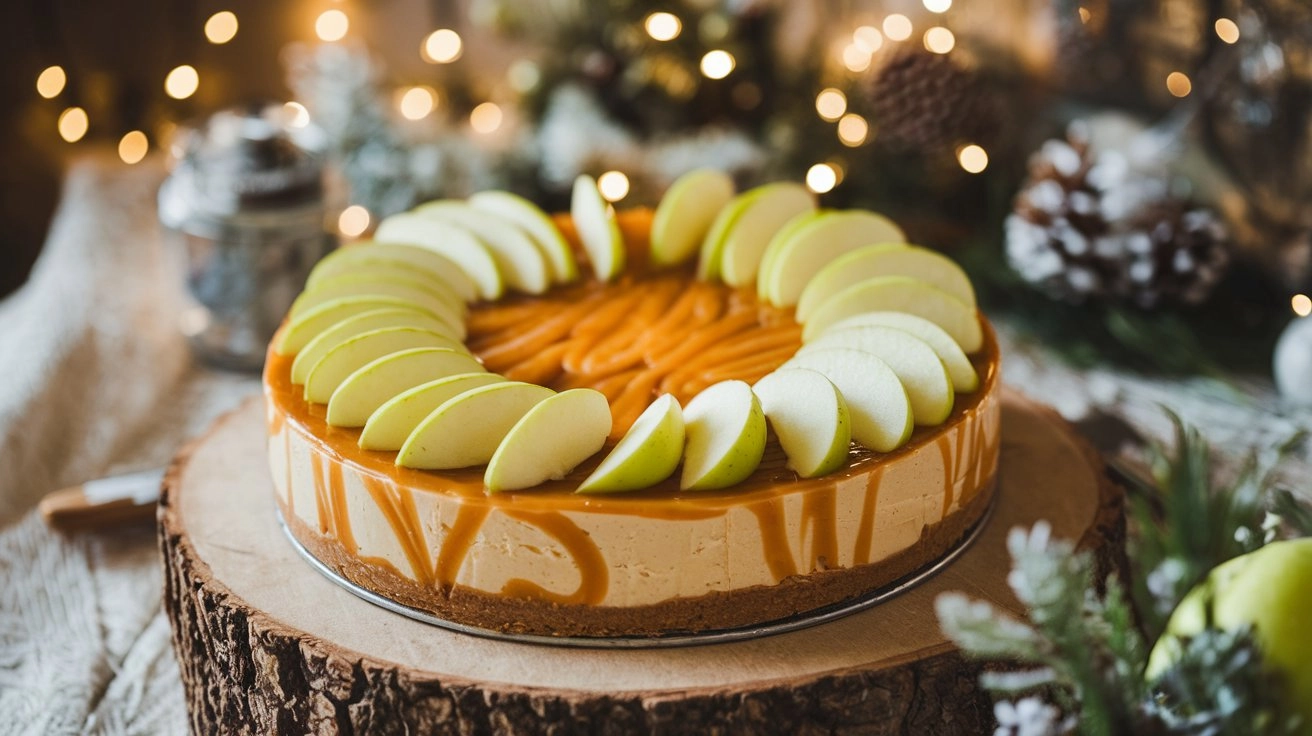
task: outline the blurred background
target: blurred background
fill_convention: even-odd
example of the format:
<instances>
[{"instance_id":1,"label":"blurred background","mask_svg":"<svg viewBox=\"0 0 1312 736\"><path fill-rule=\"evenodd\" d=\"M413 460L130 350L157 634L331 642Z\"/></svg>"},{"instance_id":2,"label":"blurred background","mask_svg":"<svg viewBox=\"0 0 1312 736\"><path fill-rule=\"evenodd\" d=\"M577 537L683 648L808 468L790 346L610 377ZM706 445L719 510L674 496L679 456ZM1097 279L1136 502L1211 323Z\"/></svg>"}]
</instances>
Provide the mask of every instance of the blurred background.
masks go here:
<instances>
[{"instance_id":1,"label":"blurred background","mask_svg":"<svg viewBox=\"0 0 1312 736\"><path fill-rule=\"evenodd\" d=\"M745 186L780 177L805 181L827 207L864 206L891 213L916 241L949 252L970 268L990 309L1011 315L1078 362L1118 356L1133 365L1192 372L1217 364L1266 366L1279 328L1312 309L1312 9L1302 0L702 0L287 0L27 1L5 3L0 31L0 151L3 155L0 296L20 286L37 256L58 201L61 172L80 156L117 157L123 166L166 166L178 129L222 108L258 100L283 104L289 126L316 129L331 167L329 228L345 238L365 237L380 218L426 199L503 186L560 209L577 173L598 175L604 195L621 206L653 203L674 176L700 165L727 169Z\"/></svg>"}]
</instances>

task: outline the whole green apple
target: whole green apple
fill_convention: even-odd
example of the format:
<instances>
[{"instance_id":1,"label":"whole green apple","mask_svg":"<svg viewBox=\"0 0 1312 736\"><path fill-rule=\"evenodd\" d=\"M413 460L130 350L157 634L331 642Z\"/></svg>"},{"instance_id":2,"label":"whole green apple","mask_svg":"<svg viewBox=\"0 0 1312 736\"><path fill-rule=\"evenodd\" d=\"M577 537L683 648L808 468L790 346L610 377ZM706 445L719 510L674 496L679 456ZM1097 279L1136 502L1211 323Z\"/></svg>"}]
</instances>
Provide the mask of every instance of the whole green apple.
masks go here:
<instances>
[{"instance_id":1,"label":"whole green apple","mask_svg":"<svg viewBox=\"0 0 1312 736\"><path fill-rule=\"evenodd\" d=\"M1219 565L1180 602L1150 656L1147 672L1150 679L1156 678L1178 659L1182 650L1180 638L1195 635L1206 626L1206 603L1211 599L1214 625L1227 631L1251 624L1265 661L1284 675L1285 703L1302 715L1305 724L1312 724L1312 627L1308 619L1312 606L1312 537L1294 540L1275 542Z\"/></svg>"}]
</instances>

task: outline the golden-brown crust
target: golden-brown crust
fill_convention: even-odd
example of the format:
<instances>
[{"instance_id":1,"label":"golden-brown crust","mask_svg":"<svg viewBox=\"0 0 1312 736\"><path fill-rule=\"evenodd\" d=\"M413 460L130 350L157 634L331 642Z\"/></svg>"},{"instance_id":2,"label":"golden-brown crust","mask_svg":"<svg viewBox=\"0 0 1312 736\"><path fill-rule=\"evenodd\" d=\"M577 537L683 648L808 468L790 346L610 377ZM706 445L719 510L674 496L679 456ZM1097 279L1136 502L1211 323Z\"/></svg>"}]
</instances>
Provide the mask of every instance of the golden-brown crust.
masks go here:
<instances>
[{"instance_id":1,"label":"golden-brown crust","mask_svg":"<svg viewBox=\"0 0 1312 736\"><path fill-rule=\"evenodd\" d=\"M385 565L373 564L347 552L337 539L319 533L283 507L283 516L293 536L316 558L351 582L390 599L459 624L514 633L553 636L652 636L737 628L791 617L860 597L890 584L946 556L987 512L996 484L996 478L988 480L982 491L940 523L926 526L916 544L881 561L849 568L824 570L793 576L771 586L762 585L633 607L565 605L537 599L495 595L457 585L446 589L422 586Z\"/></svg>"}]
</instances>

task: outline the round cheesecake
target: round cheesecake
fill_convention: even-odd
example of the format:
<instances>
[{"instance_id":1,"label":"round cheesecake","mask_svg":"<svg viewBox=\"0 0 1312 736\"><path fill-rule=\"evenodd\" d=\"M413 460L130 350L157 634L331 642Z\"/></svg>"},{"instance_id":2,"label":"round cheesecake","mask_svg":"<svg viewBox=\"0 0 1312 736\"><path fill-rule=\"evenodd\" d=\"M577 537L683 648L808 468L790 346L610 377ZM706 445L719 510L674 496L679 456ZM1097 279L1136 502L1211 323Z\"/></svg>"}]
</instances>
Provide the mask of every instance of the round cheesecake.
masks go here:
<instances>
[{"instance_id":1,"label":"round cheesecake","mask_svg":"<svg viewBox=\"0 0 1312 736\"><path fill-rule=\"evenodd\" d=\"M513 492L487 493L482 469L418 470L396 465L397 453L359 449L360 429L329 426L324 405L307 401L291 377L292 358L271 349L264 374L270 463L282 517L294 538L319 561L360 587L446 620L482 629L553 636L649 636L728 629L784 619L868 594L936 561L951 551L986 512L994 487L1000 445L998 351L992 331L982 317L983 346L969 357L979 379L977 390L958 394L948 419L933 427L916 427L907 442L885 454L852 443L843 468L818 478L798 478L772 432L760 464L745 481L717 490L680 491L677 477L634 493L580 494L577 489L607 453L598 453L561 479ZM757 381L786 363L802 345L802 330L790 309L770 306L753 291L698 279L690 269L654 269L646 263L651 212L635 209L618 215L629 265L612 284L588 279L535 296L519 295L473 305L466 320L468 349L493 373L560 391L587 387L605 394L613 414L612 447L656 396L670 393L684 405L704 388L725 380ZM569 217L556 217L556 225L577 250L580 246Z\"/></svg>"}]
</instances>

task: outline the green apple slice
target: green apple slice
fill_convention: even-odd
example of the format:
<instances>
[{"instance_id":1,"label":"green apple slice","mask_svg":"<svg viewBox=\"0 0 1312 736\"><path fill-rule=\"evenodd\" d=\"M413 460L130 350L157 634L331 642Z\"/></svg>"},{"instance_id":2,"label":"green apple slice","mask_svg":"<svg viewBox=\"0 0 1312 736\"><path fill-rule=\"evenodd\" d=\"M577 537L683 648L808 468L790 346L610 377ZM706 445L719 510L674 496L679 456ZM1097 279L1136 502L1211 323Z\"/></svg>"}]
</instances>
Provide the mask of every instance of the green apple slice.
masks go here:
<instances>
[{"instance_id":1,"label":"green apple slice","mask_svg":"<svg viewBox=\"0 0 1312 736\"><path fill-rule=\"evenodd\" d=\"M466 303L478 298L477 285L456 262L432 250L414 245L365 241L337 249L320 260L312 270L307 280L306 289L323 280L375 267L406 270L441 280Z\"/></svg>"},{"instance_id":2,"label":"green apple slice","mask_svg":"<svg viewBox=\"0 0 1312 736\"><path fill-rule=\"evenodd\" d=\"M971 393L979 387L979 379L974 367L961 347L943 328L921 317L903 312L880 312L867 312L850 317L832 326L815 338L818 339L835 332L868 326L884 326L902 330L919 338L929 345L943 362L952 381L954 390L958 393Z\"/></svg>"},{"instance_id":3,"label":"green apple slice","mask_svg":"<svg viewBox=\"0 0 1312 736\"><path fill-rule=\"evenodd\" d=\"M438 332L413 327L388 327L361 333L335 346L314 364L305 379L305 399L315 403L328 403L336 389L354 372L370 362L389 354L419 347L446 347L455 350L464 350L463 346Z\"/></svg>"},{"instance_id":4,"label":"green apple slice","mask_svg":"<svg viewBox=\"0 0 1312 736\"><path fill-rule=\"evenodd\" d=\"M952 382L945 366L936 353L928 344L906 332L890 327L870 326L828 331L817 339L804 345L798 354L834 347L852 348L872 354L884 361L894 372L902 383L911 404L914 423L921 426L935 426L945 421L951 412L955 400Z\"/></svg>"},{"instance_id":5,"label":"green apple slice","mask_svg":"<svg viewBox=\"0 0 1312 736\"><path fill-rule=\"evenodd\" d=\"M288 315L293 319L305 312L321 305L344 297L370 295L391 297L416 305L445 323L450 334L461 340L467 335L464 320L464 305L451 294L445 295L430 289L417 280L403 281L390 278L377 278L353 275L344 275L323 281L301 293L292 304Z\"/></svg>"},{"instance_id":6,"label":"green apple slice","mask_svg":"<svg viewBox=\"0 0 1312 736\"><path fill-rule=\"evenodd\" d=\"M571 199L571 214L584 250L590 261L596 278L604 282L612 281L624 268L626 256L623 238L613 209L601 195L596 182L591 176L584 174L575 179Z\"/></svg>"},{"instance_id":7,"label":"green apple slice","mask_svg":"<svg viewBox=\"0 0 1312 736\"><path fill-rule=\"evenodd\" d=\"M766 421L759 401L745 382L730 380L713 384L695 396L684 410L686 441L680 490L707 490L728 487L743 481L755 471L763 456L766 438Z\"/></svg>"},{"instance_id":8,"label":"green apple slice","mask_svg":"<svg viewBox=\"0 0 1312 736\"><path fill-rule=\"evenodd\" d=\"M921 280L904 276L883 276L869 279L850 286L821 303L804 325L803 342L809 342L833 325L857 314L876 311L899 311L917 315L937 324L950 334L966 353L972 353L982 346L983 334L975 309L947 293Z\"/></svg>"},{"instance_id":9,"label":"green apple slice","mask_svg":"<svg viewBox=\"0 0 1312 736\"><path fill-rule=\"evenodd\" d=\"M777 306L792 306L796 304L805 286L821 268L840 256L863 246L877 243L905 241L905 236L894 223L881 215L863 210L847 210L827 213L793 232L791 237L777 246L777 251L770 261L770 270L757 276L766 281L766 294L769 301Z\"/></svg>"},{"instance_id":10,"label":"green apple slice","mask_svg":"<svg viewBox=\"0 0 1312 736\"><path fill-rule=\"evenodd\" d=\"M544 252L525 231L495 215L474 208L464 201L454 200L439 200L422 205L411 211L416 215L431 218L464 230L475 236L491 253L508 286L523 293L538 294L544 293L551 283L550 267Z\"/></svg>"},{"instance_id":11,"label":"green apple slice","mask_svg":"<svg viewBox=\"0 0 1312 736\"><path fill-rule=\"evenodd\" d=\"M803 478L811 478L825 475L843 466L847 459L851 436L850 416L846 401L833 383L822 374L806 368L781 368L765 376L752 387L766 417L787 457L787 467Z\"/></svg>"},{"instance_id":12,"label":"green apple slice","mask_svg":"<svg viewBox=\"0 0 1312 736\"><path fill-rule=\"evenodd\" d=\"M435 330L443 328L446 324L430 312L414 304L398 298L373 295L359 295L339 298L305 311L289 321L287 327L281 334L275 346L276 353L280 355L297 355L307 344L324 331L349 318L367 312L382 310L392 310L418 313L429 318L423 325Z\"/></svg>"},{"instance_id":13,"label":"green apple slice","mask_svg":"<svg viewBox=\"0 0 1312 736\"><path fill-rule=\"evenodd\" d=\"M328 403L326 420L329 425L343 427L363 427L376 409L402 392L433 379L485 370L476 358L464 351L458 351L447 348L415 348L385 355L363 366L348 376L333 393Z\"/></svg>"},{"instance_id":14,"label":"green apple slice","mask_svg":"<svg viewBox=\"0 0 1312 736\"><path fill-rule=\"evenodd\" d=\"M837 387L848 404L852 438L865 447L880 452L890 452L906 442L914 427L911 406L902 383L884 361L868 353L850 348L828 348L797 355L785 363L782 368L808 368L825 376Z\"/></svg>"},{"instance_id":15,"label":"green apple slice","mask_svg":"<svg viewBox=\"0 0 1312 736\"><path fill-rule=\"evenodd\" d=\"M734 196L734 182L728 174L714 169L695 169L677 178L663 196L655 211L651 228L651 249L652 263L662 267L680 264L692 257L705 237L717 215Z\"/></svg>"},{"instance_id":16,"label":"green apple slice","mask_svg":"<svg viewBox=\"0 0 1312 736\"><path fill-rule=\"evenodd\" d=\"M493 190L480 192L469 197L468 203L475 208L505 219L521 228L535 240L547 258L554 283L569 283L578 279L578 268L571 248L551 217L530 200L510 192Z\"/></svg>"},{"instance_id":17,"label":"green apple slice","mask_svg":"<svg viewBox=\"0 0 1312 736\"><path fill-rule=\"evenodd\" d=\"M531 408L508 432L489 461L484 478L486 490L492 493L530 488L550 480L560 480L581 463L602 449L612 426L612 417L606 395L591 389L572 389L550 396Z\"/></svg>"},{"instance_id":18,"label":"green apple slice","mask_svg":"<svg viewBox=\"0 0 1312 736\"><path fill-rule=\"evenodd\" d=\"M503 376L485 372L472 372L432 380L401 392L378 407L365 423L358 442L362 450L397 451L422 421L447 400L474 388L507 381Z\"/></svg>"},{"instance_id":19,"label":"green apple slice","mask_svg":"<svg viewBox=\"0 0 1312 736\"><path fill-rule=\"evenodd\" d=\"M601 493L631 491L649 487L661 482L673 474L683 456L685 437L683 411L674 395L664 394L655 400L638 418L609 454L577 489L577 493Z\"/></svg>"},{"instance_id":20,"label":"green apple slice","mask_svg":"<svg viewBox=\"0 0 1312 736\"><path fill-rule=\"evenodd\" d=\"M310 372L320 359L340 344L356 336L379 329L402 327L421 329L441 335L445 344L440 346L465 349L459 340L446 332L446 324L425 312L418 312L412 309L386 307L362 312L348 317L323 330L298 351L291 367L290 376L293 384L304 384Z\"/></svg>"},{"instance_id":21,"label":"green apple slice","mask_svg":"<svg viewBox=\"0 0 1312 736\"><path fill-rule=\"evenodd\" d=\"M972 307L976 305L976 297L971 282L959 265L939 252L918 246L894 244L879 244L860 248L837 258L821 269L804 288L797 304L796 319L802 323L825 298L867 278L896 275L918 278L946 292Z\"/></svg>"},{"instance_id":22,"label":"green apple slice","mask_svg":"<svg viewBox=\"0 0 1312 736\"><path fill-rule=\"evenodd\" d=\"M474 282L480 297L490 301L498 299L504 292L505 282L496 261L485 245L471 233L455 226L413 213L402 213L385 218L380 224L375 234L376 241L387 243L407 244L426 248L450 260Z\"/></svg>"},{"instance_id":23,"label":"green apple slice","mask_svg":"<svg viewBox=\"0 0 1312 736\"><path fill-rule=\"evenodd\" d=\"M396 465L420 469L453 469L485 464L490 460L507 434L529 410L556 393L548 388L527 383L507 381L470 389L447 400L422 421L405 441L396 458Z\"/></svg>"},{"instance_id":24,"label":"green apple slice","mask_svg":"<svg viewBox=\"0 0 1312 736\"><path fill-rule=\"evenodd\" d=\"M772 262L776 258L783 244L792 238L794 233L821 217L834 211L832 210L818 209L801 213L796 215L782 226L771 239L770 243L766 247L757 275L756 286L758 298L764 301L768 299L767 282L763 275L773 271Z\"/></svg>"},{"instance_id":25,"label":"green apple slice","mask_svg":"<svg viewBox=\"0 0 1312 736\"><path fill-rule=\"evenodd\" d=\"M725 236L719 274L725 283L734 287L744 287L754 284L766 248L775 234L796 215L815 210L816 205L813 196L804 186L789 181L762 186L758 195L738 218Z\"/></svg>"},{"instance_id":26,"label":"green apple slice","mask_svg":"<svg viewBox=\"0 0 1312 736\"><path fill-rule=\"evenodd\" d=\"M307 282L304 291L308 292L326 284L349 278L376 281L401 281L439 294L444 301L461 315L468 313L468 305L465 299L446 281L428 271L422 269L389 262L364 262L324 278L318 278L313 283ZM451 269L459 270L453 263Z\"/></svg>"},{"instance_id":27,"label":"green apple slice","mask_svg":"<svg viewBox=\"0 0 1312 736\"><path fill-rule=\"evenodd\" d=\"M794 182L776 182L759 186L739 194L720 210L700 246L698 278L705 280L722 279L725 251L735 231L746 224L747 228L736 240L740 258L752 256L760 235L764 234L765 243L759 243L760 251L754 257L759 258L770 238L793 215L815 208L814 202L808 190ZM769 205L772 201L787 209L790 217L780 218L772 216Z\"/></svg>"}]
</instances>

